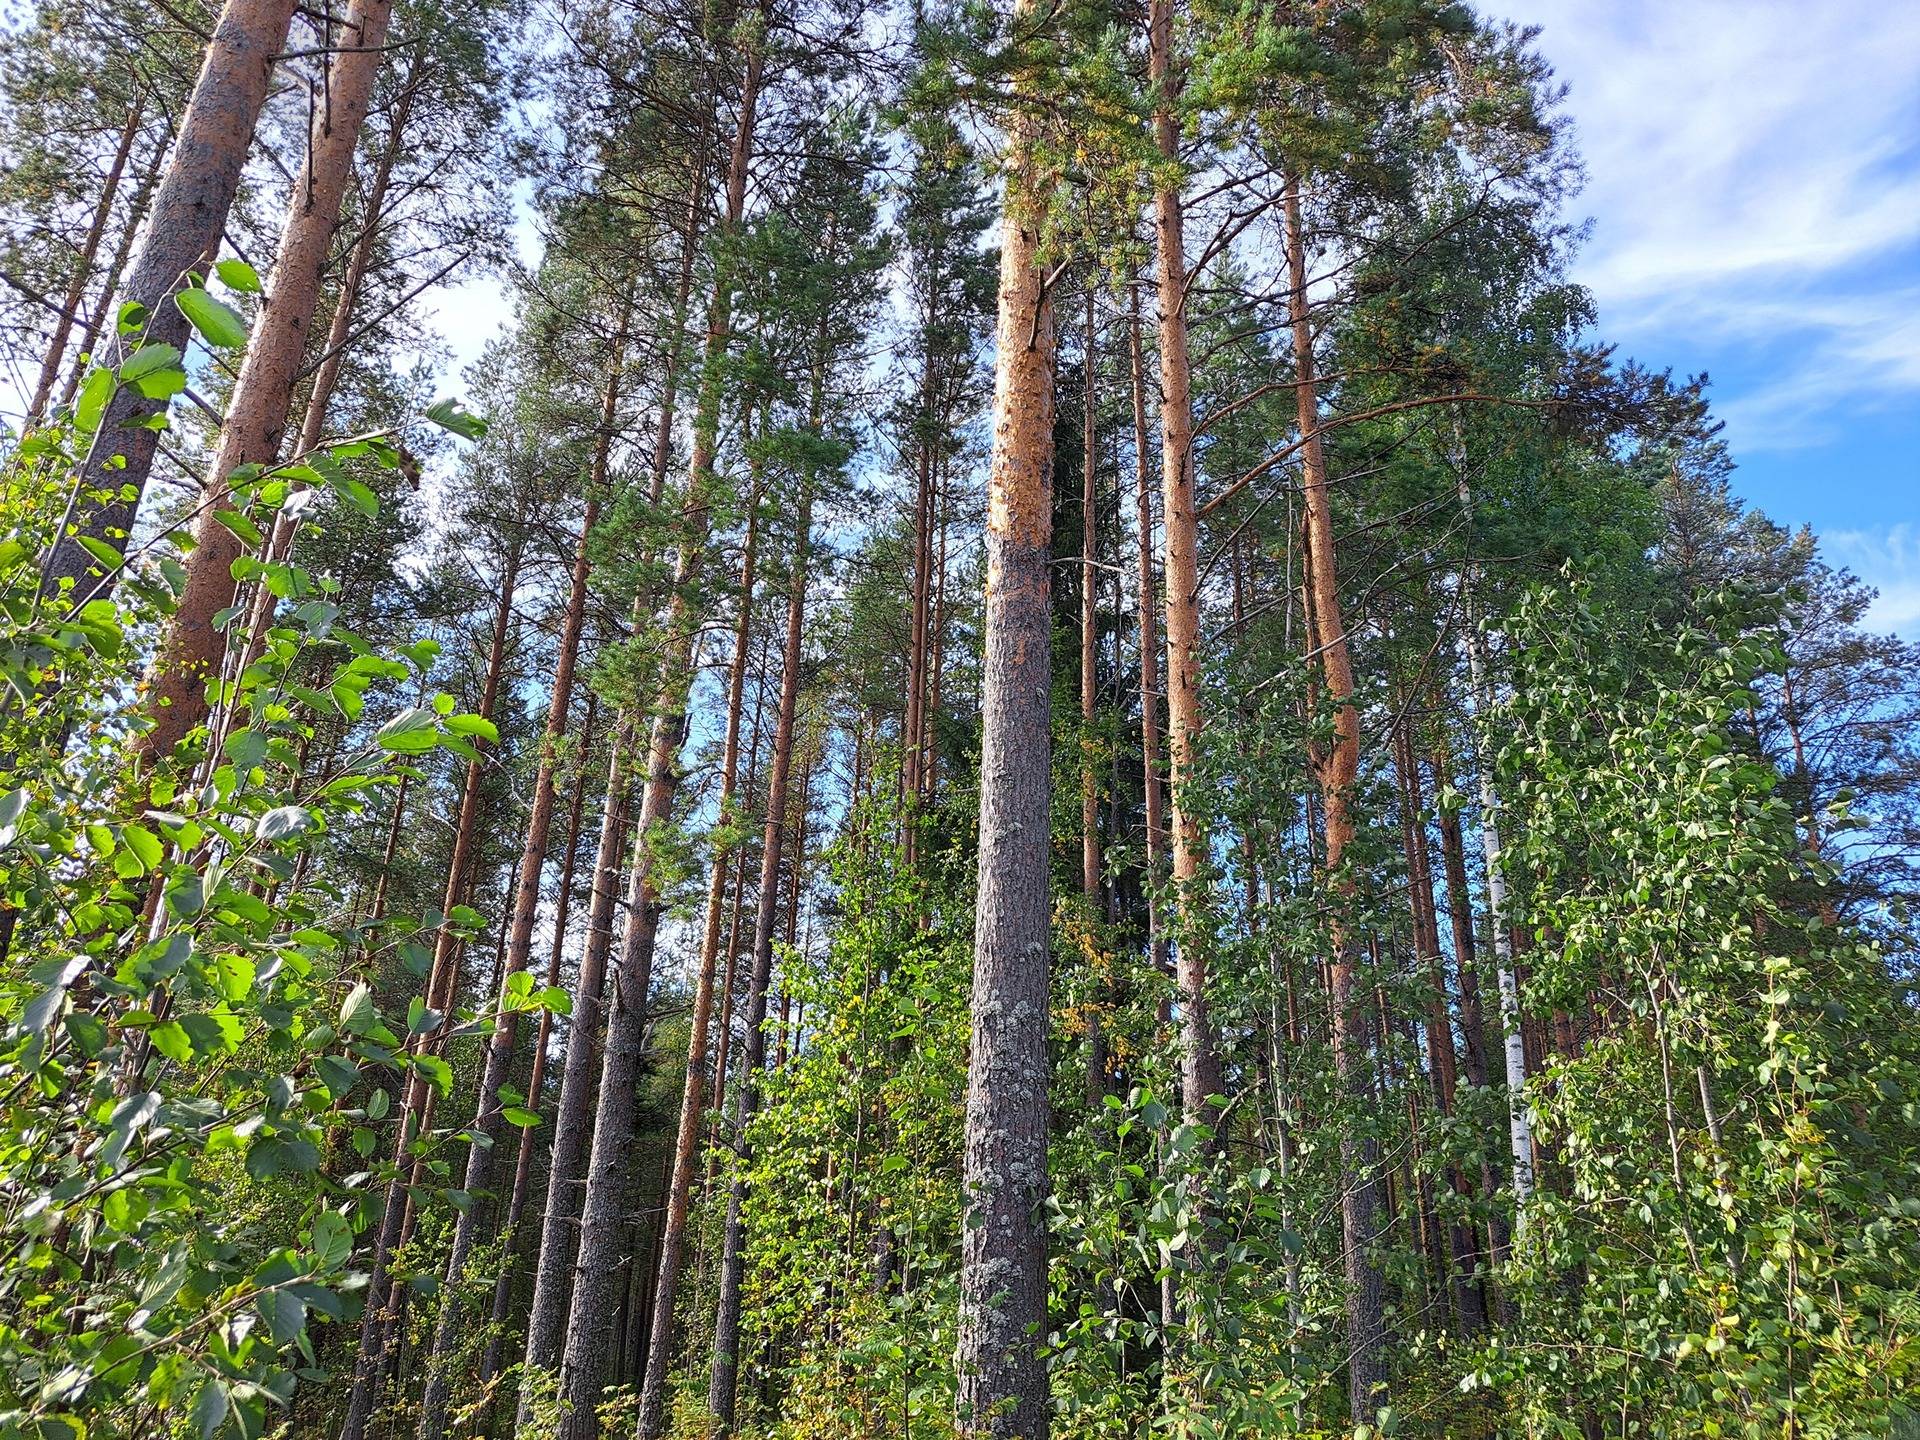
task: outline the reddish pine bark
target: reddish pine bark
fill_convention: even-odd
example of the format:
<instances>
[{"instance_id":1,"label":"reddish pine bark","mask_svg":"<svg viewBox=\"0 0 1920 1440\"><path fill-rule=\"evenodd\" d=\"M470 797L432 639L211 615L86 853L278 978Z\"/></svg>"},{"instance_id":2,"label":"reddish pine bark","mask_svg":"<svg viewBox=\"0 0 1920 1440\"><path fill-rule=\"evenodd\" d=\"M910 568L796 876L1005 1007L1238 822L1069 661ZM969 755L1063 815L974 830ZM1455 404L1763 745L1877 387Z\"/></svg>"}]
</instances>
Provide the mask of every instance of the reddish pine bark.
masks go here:
<instances>
[{"instance_id":1,"label":"reddish pine bark","mask_svg":"<svg viewBox=\"0 0 1920 1440\"><path fill-rule=\"evenodd\" d=\"M1011 123L1002 218L992 456L989 474L979 830L979 874L964 1145L957 1365L957 1427L964 1440L1045 1440L1049 1423L1048 1375L1039 1351L1046 1338L1046 1234L1049 992L1050 576L1055 337L1052 311L1039 256L1046 180L1034 158L1039 120L1024 107ZM1015 26L1034 23L1037 0L1018 0ZM1031 103L1033 79L1016 74L1016 92Z\"/></svg>"},{"instance_id":2,"label":"reddish pine bark","mask_svg":"<svg viewBox=\"0 0 1920 1440\"><path fill-rule=\"evenodd\" d=\"M206 685L219 672L228 642L215 620L234 603L233 562L242 552L242 540L217 519L232 476L244 466L271 464L279 452L318 301L320 284L383 51L392 0L354 0L345 25L355 45L336 54L327 69L326 102L313 118L306 163L295 182L272 277L222 425L218 450L205 486L185 588L154 667L149 711L153 725L140 742L143 764L162 760L208 713Z\"/></svg>"},{"instance_id":3,"label":"reddish pine bark","mask_svg":"<svg viewBox=\"0 0 1920 1440\"><path fill-rule=\"evenodd\" d=\"M185 350L190 326L171 299L190 272L204 272L217 253L278 52L283 48L296 0L225 0L192 94L179 126L171 160L154 200L150 224L126 289L127 299L146 308L147 320L143 336L114 336L111 315L103 316L103 327L113 340L101 348L100 363L118 367L140 339ZM140 423L164 408L131 386L121 388L106 407L97 436L79 476L62 539L50 550L42 576L42 594L52 597L67 583L77 588L76 599L110 594L117 576L105 573L90 581L101 565L77 539L82 535L123 552L156 451L158 434Z\"/></svg>"}]
</instances>

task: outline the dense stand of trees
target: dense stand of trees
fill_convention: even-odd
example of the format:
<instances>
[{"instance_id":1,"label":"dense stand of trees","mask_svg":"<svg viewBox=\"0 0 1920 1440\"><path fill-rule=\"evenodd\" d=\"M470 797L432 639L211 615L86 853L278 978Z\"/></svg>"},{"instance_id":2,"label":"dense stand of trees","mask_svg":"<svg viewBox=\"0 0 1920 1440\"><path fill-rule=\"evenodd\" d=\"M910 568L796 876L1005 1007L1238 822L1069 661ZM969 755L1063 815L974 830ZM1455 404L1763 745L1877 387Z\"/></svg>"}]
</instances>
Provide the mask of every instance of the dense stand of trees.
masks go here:
<instances>
[{"instance_id":1,"label":"dense stand of trees","mask_svg":"<svg viewBox=\"0 0 1920 1440\"><path fill-rule=\"evenodd\" d=\"M1920 1423L1920 1063L1909 912L1920 854L1920 648L1868 628L1869 590L1739 500L1703 382L1642 369L1596 339L1563 224L1576 173L1535 38L1446 0L969 7L804 0L441 6L431 1L44 4L8 17L0 92L0 409L7 411L0 633L0 1436L598 1436L1873 1435ZM498 339L454 379L423 320L484 270L512 300Z\"/></svg>"}]
</instances>

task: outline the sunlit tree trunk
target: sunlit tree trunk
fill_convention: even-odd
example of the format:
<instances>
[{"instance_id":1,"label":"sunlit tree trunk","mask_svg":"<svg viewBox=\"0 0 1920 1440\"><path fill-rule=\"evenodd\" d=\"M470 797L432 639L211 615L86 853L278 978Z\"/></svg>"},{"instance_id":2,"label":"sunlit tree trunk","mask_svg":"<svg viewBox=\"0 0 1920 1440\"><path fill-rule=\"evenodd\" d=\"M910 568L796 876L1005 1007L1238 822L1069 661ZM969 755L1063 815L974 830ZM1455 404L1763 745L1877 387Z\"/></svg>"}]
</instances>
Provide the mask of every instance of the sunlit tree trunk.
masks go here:
<instances>
[{"instance_id":1,"label":"sunlit tree trunk","mask_svg":"<svg viewBox=\"0 0 1920 1440\"><path fill-rule=\"evenodd\" d=\"M1336 550L1325 457L1317 434L1320 425L1298 181L1288 176L1284 201L1290 316L1296 371L1295 394L1300 434L1314 643L1335 723L1333 742L1319 766L1326 872L1338 895L1351 902L1354 883L1344 868L1356 830L1353 806L1359 760L1360 722L1353 700L1353 673L1338 587ZM1383 1278L1372 1250L1379 1237L1379 1162L1377 1142L1343 1131L1341 1216L1346 1295L1349 1396L1354 1423L1370 1423L1385 1396ZM1334 951L1329 967L1333 1054L1342 1088L1353 1103L1364 1103L1369 1084L1367 1053L1369 1028L1364 990L1356 984L1356 942L1337 902L1330 926Z\"/></svg>"},{"instance_id":2,"label":"sunlit tree trunk","mask_svg":"<svg viewBox=\"0 0 1920 1440\"><path fill-rule=\"evenodd\" d=\"M112 343L95 343L101 364L119 366L139 339L185 351L190 326L172 299L190 272L204 273L216 257L278 52L283 49L296 0L226 0L208 45L190 102L181 120L170 163L156 195L146 237L126 287L126 299L144 307L148 319L142 336L116 337L111 314L102 317L102 332ZM116 575L84 580L101 565L78 539L83 536L123 552L157 448L157 432L139 423L161 411L165 402L147 400L136 386L124 386L107 405L68 512L72 535L64 534L50 552L41 576L43 594L58 594L63 581L78 587L78 598L111 593Z\"/></svg>"},{"instance_id":3,"label":"sunlit tree trunk","mask_svg":"<svg viewBox=\"0 0 1920 1440\"><path fill-rule=\"evenodd\" d=\"M1204 729L1199 673L1199 576L1190 363L1186 319L1187 279L1182 201L1178 183L1162 182L1153 197L1158 297L1167 672L1168 735L1172 772L1172 878L1176 911L1175 938L1183 1056L1182 1109L1189 1122L1202 1123L1209 1115L1209 1097L1222 1093L1222 1081L1206 990L1206 833L1193 788ZM1174 106L1181 84L1174 61L1172 0L1154 0L1149 9L1149 71L1154 90L1153 134L1169 170L1179 162L1179 135Z\"/></svg>"},{"instance_id":4,"label":"sunlit tree trunk","mask_svg":"<svg viewBox=\"0 0 1920 1440\"><path fill-rule=\"evenodd\" d=\"M1045 1440L1049 1423L1048 1381L1041 1350L1047 1336L1046 1236L1049 990L1050 573L1055 357L1053 317L1039 253L1047 181L1035 159L1038 120L1024 107L1011 122L1002 217L992 455L989 475L979 820L979 873L963 1162L957 1424L966 1440ZM1038 0L1018 0L1015 27L1034 22ZM1016 75L1016 91L1029 103L1035 98L1032 77Z\"/></svg>"},{"instance_id":5,"label":"sunlit tree trunk","mask_svg":"<svg viewBox=\"0 0 1920 1440\"><path fill-rule=\"evenodd\" d=\"M220 670L228 638L215 621L233 605L236 583L230 569L243 548L240 536L220 521L232 476L246 466L272 464L279 452L319 298L320 285L383 51L392 0L354 0L345 25L354 43L331 58L323 105L312 122L307 160L293 187L274 269L221 429L219 445L207 480L184 590L152 672L151 728L140 743L146 764L162 759L207 715L206 681Z\"/></svg>"}]
</instances>

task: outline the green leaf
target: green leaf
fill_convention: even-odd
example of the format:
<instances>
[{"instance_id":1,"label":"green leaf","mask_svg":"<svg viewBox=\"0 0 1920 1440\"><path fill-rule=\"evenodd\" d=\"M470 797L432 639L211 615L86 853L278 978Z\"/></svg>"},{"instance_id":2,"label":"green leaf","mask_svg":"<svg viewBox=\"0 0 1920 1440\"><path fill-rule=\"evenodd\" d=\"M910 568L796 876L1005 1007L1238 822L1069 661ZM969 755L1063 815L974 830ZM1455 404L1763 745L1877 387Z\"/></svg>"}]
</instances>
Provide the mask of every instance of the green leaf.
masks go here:
<instances>
[{"instance_id":1,"label":"green leaf","mask_svg":"<svg viewBox=\"0 0 1920 1440\"><path fill-rule=\"evenodd\" d=\"M192 1410L192 1421L200 1440L212 1440L224 1424L228 1415L229 1405L227 1388L215 1378L209 1376L202 1384L196 1396Z\"/></svg>"},{"instance_id":2,"label":"green leaf","mask_svg":"<svg viewBox=\"0 0 1920 1440\"><path fill-rule=\"evenodd\" d=\"M95 368L89 373L76 402L74 426L82 435L92 436L98 429L104 412L117 387L115 376L106 368Z\"/></svg>"},{"instance_id":3,"label":"green leaf","mask_svg":"<svg viewBox=\"0 0 1920 1440\"><path fill-rule=\"evenodd\" d=\"M263 293L259 276L252 266L238 259L225 259L217 262L215 266L216 274L225 285L237 292L255 294Z\"/></svg>"},{"instance_id":4,"label":"green leaf","mask_svg":"<svg viewBox=\"0 0 1920 1440\"><path fill-rule=\"evenodd\" d=\"M450 1094L454 1077L451 1067L444 1061L435 1056L422 1054L414 1056L411 1062L414 1068L427 1077L443 1098Z\"/></svg>"},{"instance_id":5,"label":"green leaf","mask_svg":"<svg viewBox=\"0 0 1920 1440\"><path fill-rule=\"evenodd\" d=\"M163 847L159 839L149 830L139 824L128 824L122 827L121 838L149 872L161 863L163 856Z\"/></svg>"},{"instance_id":6,"label":"green leaf","mask_svg":"<svg viewBox=\"0 0 1920 1440\"><path fill-rule=\"evenodd\" d=\"M305 1330L307 1308L304 1300L289 1289L277 1288L263 1291L256 1297L255 1307L267 1324L272 1338L280 1344L290 1343Z\"/></svg>"},{"instance_id":7,"label":"green leaf","mask_svg":"<svg viewBox=\"0 0 1920 1440\"><path fill-rule=\"evenodd\" d=\"M443 399L430 406L425 413L428 420L468 440L477 440L485 434L488 427L485 420L464 410L458 401L451 399Z\"/></svg>"},{"instance_id":8,"label":"green leaf","mask_svg":"<svg viewBox=\"0 0 1920 1440\"><path fill-rule=\"evenodd\" d=\"M376 734L376 742L384 750L404 754L419 754L433 749L438 740L439 726L437 717L431 710L421 707L412 707L391 718Z\"/></svg>"},{"instance_id":9,"label":"green leaf","mask_svg":"<svg viewBox=\"0 0 1920 1440\"><path fill-rule=\"evenodd\" d=\"M342 1216L330 1210L323 1210L314 1219L311 1235L312 1249L322 1269L332 1269L344 1264L351 1254L353 1239L351 1228Z\"/></svg>"},{"instance_id":10,"label":"green leaf","mask_svg":"<svg viewBox=\"0 0 1920 1440\"><path fill-rule=\"evenodd\" d=\"M324 1055L315 1060L315 1070L329 1091L330 1097L336 1100L350 1092L357 1082L359 1070L353 1063L339 1056Z\"/></svg>"},{"instance_id":11,"label":"green leaf","mask_svg":"<svg viewBox=\"0 0 1920 1440\"><path fill-rule=\"evenodd\" d=\"M498 742L499 736L497 727L491 720L476 714L457 714L446 717L445 728L456 734L478 737L492 743Z\"/></svg>"},{"instance_id":12,"label":"green leaf","mask_svg":"<svg viewBox=\"0 0 1920 1440\"><path fill-rule=\"evenodd\" d=\"M192 1046L187 1033L181 1025L174 1021L168 1021L151 1028L149 1037L154 1049L170 1060L183 1063L192 1057Z\"/></svg>"},{"instance_id":13,"label":"green leaf","mask_svg":"<svg viewBox=\"0 0 1920 1440\"><path fill-rule=\"evenodd\" d=\"M356 985L343 1002L339 1015L339 1028L349 1034L360 1035L366 1034L379 1022L370 989L364 982Z\"/></svg>"},{"instance_id":14,"label":"green leaf","mask_svg":"<svg viewBox=\"0 0 1920 1440\"><path fill-rule=\"evenodd\" d=\"M179 292L175 298L176 305L203 338L215 348L231 349L244 346L248 337L247 326L239 313L201 288L191 287Z\"/></svg>"},{"instance_id":15,"label":"green leaf","mask_svg":"<svg viewBox=\"0 0 1920 1440\"><path fill-rule=\"evenodd\" d=\"M541 1118L537 1113L524 1108L508 1106L502 1109L501 1116L508 1124L524 1129L536 1127L541 1123Z\"/></svg>"},{"instance_id":16,"label":"green leaf","mask_svg":"<svg viewBox=\"0 0 1920 1440\"><path fill-rule=\"evenodd\" d=\"M229 509L220 509L213 512L212 518L218 523L241 539L247 545L257 547L263 543L264 537L256 525L242 513Z\"/></svg>"},{"instance_id":17,"label":"green leaf","mask_svg":"<svg viewBox=\"0 0 1920 1440\"><path fill-rule=\"evenodd\" d=\"M266 757L268 746L268 738L265 733L250 727L244 727L230 733L222 745L223 752L241 772L249 771L262 763Z\"/></svg>"},{"instance_id":18,"label":"green leaf","mask_svg":"<svg viewBox=\"0 0 1920 1440\"><path fill-rule=\"evenodd\" d=\"M303 806L291 805L278 807L263 814L256 823L255 832L258 838L265 841L276 841L301 832L313 823L312 813Z\"/></svg>"},{"instance_id":19,"label":"green leaf","mask_svg":"<svg viewBox=\"0 0 1920 1440\"><path fill-rule=\"evenodd\" d=\"M119 373L123 381L130 382L155 372L180 366L181 352L175 346L158 343L150 343L141 346L121 365Z\"/></svg>"}]
</instances>

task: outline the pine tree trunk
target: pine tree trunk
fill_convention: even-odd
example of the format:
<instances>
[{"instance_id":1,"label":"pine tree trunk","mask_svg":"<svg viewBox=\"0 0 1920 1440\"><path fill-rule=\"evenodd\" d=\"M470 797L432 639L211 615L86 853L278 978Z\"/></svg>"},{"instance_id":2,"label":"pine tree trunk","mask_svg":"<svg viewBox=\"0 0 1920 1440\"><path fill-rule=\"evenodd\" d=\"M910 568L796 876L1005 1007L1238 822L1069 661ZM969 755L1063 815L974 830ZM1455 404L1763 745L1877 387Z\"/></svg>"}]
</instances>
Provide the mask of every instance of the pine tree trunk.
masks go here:
<instances>
[{"instance_id":1,"label":"pine tree trunk","mask_svg":"<svg viewBox=\"0 0 1920 1440\"><path fill-rule=\"evenodd\" d=\"M410 1230L412 1217L411 1187L421 1180L421 1160L411 1157L415 1140L430 1127L435 1091L425 1077L413 1070L405 1087L393 1154L396 1175L386 1188L380 1224L375 1231L364 1301L357 1363L339 1440L364 1440L386 1373L391 1315L388 1307L396 1302L387 1266ZM450 913L467 893L484 767L483 759L474 759L467 767L442 909ZM521 558L521 547L517 533L506 557L478 713L491 718L498 698ZM429 1010L450 1018L456 986L458 943L450 927L443 925L437 936L425 997ZM408 1037L409 1055L436 1047L445 1037L447 1017L429 1034Z\"/></svg>"},{"instance_id":2,"label":"pine tree trunk","mask_svg":"<svg viewBox=\"0 0 1920 1440\"><path fill-rule=\"evenodd\" d=\"M1146 881L1150 958L1158 972L1167 969L1167 948L1158 895L1165 851L1165 822L1161 764L1158 596L1154 570L1154 531L1140 326L1138 287L1130 287L1129 329L1136 478L1137 598L1141 709L1141 736L1145 829Z\"/></svg>"},{"instance_id":3,"label":"pine tree trunk","mask_svg":"<svg viewBox=\"0 0 1920 1440\"><path fill-rule=\"evenodd\" d=\"M1175 937L1183 1057L1182 1110L1189 1123L1205 1123L1209 1099L1224 1088L1206 993L1205 912L1206 833L1192 791L1204 727L1199 675L1199 609L1198 526L1194 495L1192 399L1186 316L1186 273L1182 203L1178 183L1157 186L1154 201L1160 341L1162 471L1167 641L1168 736L1172 767L1172 875L1177 918ZM1158 148L1170 167L1179 163L1179 134L1172 107L1181 83L1173 61L1172 0L1154 0L1149 9L1149 71L1155 90L1154 131Z\"/></svg>"},{"instance_id":4,"label":"pine tree trunk","mask_svg":"<svg viewBox=\"0 0 1920 1440\"><path fill-rule=\"evenodd\" d=\"M1089 273L1084 301L1080 602L1080 619L1081 885L1090 921L1105 914L1102 898L1104 868L1099 823L1098 747L1093 736L1098 696L1098 534L1096 377L1097 363L1094 276ZM1099 1005L1089 1011L1087 1093L1089 1106L1099 1105L1107 1087L1107 1060L1104 1022ZM1105 1003L1111 1002L1109 978Z\"/></svg>"},{"instance_id":5,"label":"pine tree trunk","mask_svg":"<svg viewBox=\"0 0 1920 1440\"><path fill-rule=\"evenodd\" d=\"M512 920L500 984L501 1012L487 1046L462 1189L476 1197L489 1187L492 1158L502 1127L499 1093L511 1067L517 1029L518 1013L505 1011L506 979L524 972L529 964L556 789L553 770L567 731L590 580L589 548L598 519L619 400L623 347L618 338L606 383L580 534L575 551L546 724L511 905ZM477 1206L456 1213L432 1343L427 1355L428 1378L422 1398L418 1434L421 1440L439 1440L446 1430L451 1381L450 1367L465 1320L462 1284L475 1237Z\"/></svg>"},{"instance_id":6,"label":"pine tree trunk","mask_svg":"<svg viewBox=\"0 0 1920 1440\"><path fill-rule=\"evenodd\" d=\"M549 1371L559 1362L570 1300L583 1176L596 1111L593 1090L606 960L611 950L611 918L618 872L619 838L625 827L626 808L623 800L612 832L603 824L589 937L573 1004L574 1032L596 1037L583 1049L569 1044L550 1155L549 1185L525 1348L525 1366L530 1370ZM667 343L656 438L650 465L648 501L653 508L661 503L671 459L684 325L701 230L706 128L703 123L687 197L687 218L681 234L680 266L672 315L673 331ZM615 730L615 757L623 756L636 732L637 720L623 711ZM644 601L637 597L634 614L636 629L644 619ZM591 1011L591 1028L580 1029L583 1001ZM523 1390L518 1424L526 1424L528 1393ZM602 910L601 879L607 887ZM609 806L616 788L610 780Z\"/></svg>"},{"instance_id":7,"label":"pine tree trunk","mask_svg":"<svg viewBox=\"0 0 1920 1440\"><path fill-rule=\"evenodd\" d=\"M979 874L964 1145L957 1365L957 1427L964 1440L1046 1440L1050 1410L1046 1367L1039 1351L1047 1335L1047 1239L1043 1205L1048 1192L1049 1066L1050 561L1055 365L1054 318L1038 253L1046 185L1035 158L1038 119L1025 108L1011 122L1002 217L992 454L989 476L979 815ZM1036 0L1018 0L1015 26L1035 23ZM1034 79L1016 74L1016 93L1031 104Z\"/></svg>"},{"instance_id":8,"label":"pine tree trunk","mask_svg":"<svg viewBox=\"0 0 1920 1440\"><path fill-rule=\"evenodd\" d=\"M656 1440L665 1429L665 1391L681 1257L692 1192L695 1151L704 1108L705 1070L732 841L714 839L706 911L690 1021L688 1055L674 1149L657 1247L658 1263L651 1284L651 1303L645 1371L640 1393L638 1431L641 1440ZM740 598L730 667L718 813L722 835L733 819L747 663L751 641L759 507L758 463L752 463L757 476L752 484L739 584Z\"/></svg>"},{"instance_id":9,"label":"pine tree trunk","mask_svg":"<svg viewBox=\"0 0 1920 1440\"><path fill-rule=\"evenodd\" d=\"M189 272L207 270L216 255L243 170L276 55L283 49L296 0L226 0L207 48L127 291L127 299L146 308L147 321L143 336L117 337L111 315L102 316L101 329L111 342L100 347L99 363L118 367L141 339L185 351L191 327L172 299ZM55 596L67 581L77 587L76 599L111 594L117 575L86 580L101 565L78 540L83 535L123 553L157 449L157 433L141 424L165 405L145 398L136 386L122 387L105 408L97 435L76 484L61 540L51 549L41 576L42 595Z\"/></svg>"},{"instance_id":10,"label":"pine tree trunk","mask_svg":"<svg viewBox=\"0 0 1920 1440\"><path fill-rule=\"evenodd\" d=\"M141 106L137 103L130 107L85 236L44 357L34 392L25 416L28 428L43 420L63 363L67 344L93 276L94 262L118 192L120 182L142 119Z\"/></svg>"},{"instance_id":11,"label":"pine tree trunk","mask_svg":"<svg viewBox=\"0 0 1920 1440\"><path fill-rule=\"evenodd\" d=\"M417 63L404 83L366 198L360 234L355 242L334 305L324 346L304 410L295 454L308 454L320 446L344 361L360 294L377 247L392 171L402 147L413 104L423 79ZM269 586L256 582L245 631L246 651L237 669L243 672L260 655L277 601ZM284 509L275 514L264 558L282 562L292 542L295 525Z\"/></svg>"},{"instance_id":12,"label":"pine tree trunk","mask_svg":"<svg viewBox=\"0 0 1920 1440\"><path fill-rule=\"evenodd\" d=\"M779 900L779 879L792 766L812 523L813 498L811 480L803 478L787 601L781 684L763 823L761 864L739 1076L734 1086L734 1113L731 1127L734 1167L725 1226L708 1401L717 1436L733 1433L740 1347L741 1292L744 1276L744 1169L748 1162L747 1131L758 1106L761 1073L765 1069L767 1003Z\"/></svg>"},{"instance_id":13,"label":"pine tree trunk","mask_svg":"<svg viewBox=\"0 0 1920 1440\"><path fill-rule=\"evenodd\" d=\"M155 140L131 200L126 221L120 229L114 252L107 264L91 315L81 322L81 336L55 406L63 409L72 403L88 367L89 358L97 351L98 341L114 311L120 284L134 245L146 220L170 148L164 138Z\"/></svg>"},{"instance_id":14,"label":"pine tree trunk","mask_svg":"<svg viewBox=\"0 0 1920 1440\"><path fill-rule=\"evenodd\" d=\"M629 922L608 1011L606 1039L561 1376L562 1440L586 1440L595 1434L607 1345L603 1318L609 1311L621 1248L624 1164L631 1140L661 902L653 871L651 844L669 823L679 784L678 756L685 738L694 646L703 616L697 592L705 564L716 480L714 469L725 359L731 332L732 280L724 263L715 278L682 521L683 531L666 620L661 692L656 696L634 871L629 890ZM724 225L732 232L743 215L764 57L756 47L747 53L736 134L731 149Z\"/></svg>"},{"instance_id":15,"label":"pine tree trunk","mask_svg":"<svg viewBox=\"0 0 1920 1440\"><path fill-rule=\"evenodd\" d=\"M236 583L230 569L243 550L241 538L219 521L231 476L243 466L272 464L279 452L318 302L320 284L383 52L392 0L354 0L346 24L356 44L332 57L325 89L327 102L313 119L307 161L294 185L271 282L221 428L219 445L206 485L185 587L152 672L151 728L139 743L144 764L160 761L207 715L206 681L220 670L228 640L215 621L234 601Z\"/></svg>"},{"instance_id":16,"label":"pine tree trunk","mask_svg":"<svg viewBox=\"0 0 1920 1440\"><path fill-rule=\"evenodd\" d=\"M559 1360L568 1308L583 1172L591 1140L606 965L612 946L613 918L619 902L621 858L627 825L627 770L634 727L632 715L620 713L609 743L608 778L597 847L586 938L571 1000L568 1036L549 1152L549 1175L523 1359L529 1371L551 1371ZM518 1424L527 1423L525 1398Z\"/></svg>"},{"instance_id":17,"label":"pine tree trunk","mask_svg":"<svg viewBox=\"0 0 1920 1440\"><path fill-rule=\"evenodd\" d=\"M1353 899L1353 879L1342 869L1357 829L1352 811L1359 761L1360 725L1353 699L1353 675L1338 586L1335 543L1325 458L1318 436L1319 418L1298 181L1288 176L1284 200L1290 312L1295 360L1297 422L1300 430L1314 647L1319 651L1326 695L1336 711L1334 741L1320 766L1326 872L1340 898ZM1385 1396L1383 1280L1372 1248L1378 1240L1379 1162L1377 1142L1346 1133L1341 1138L1343 1182L1341 1207L1346 1296L1350 1412L1355 1424L1371 1423ZM1352 1101L1365 1105L1369 1083L1367 1053L1369 1028L1364 995L1356 985L1355 942L1337 903L1330 927L1334 951L1329 970L1334 1062L1343 1090Z\"/></svg>"},{"instance_id":18,"label":"pine tree trunk","mask_svg":"<svg viewBox=\"0 0 1920 1440\"><path fill-rule=\"evenodd\" d=\"M529 1195L538 1128L530 1127L521 1131L509 1200L499 1231L502 1244L501 1272L495 1282L488 1342L478 1377L483 1387L499 1373L502 1364L520 1230ZM569 811L546 983L550 989L559 985L574 891L578 844L587 788L583 763L575 777ZM543 1008L537 1028L527 1090L527 1109L540 1110L552 1030L553 1011ZM579 753L582 763L592 750L597 696L589 689Z\"/></svg>"},{"instance_id":19,"label":"pine tree trunk","mask_svg":"<svg viewBox=\"0 0 1920 1440\"><path fill-rule=\"evenodd\" d=\"M1416 951L1416 968L1427 976L1429 996L1425 1039L1432 1087L1437 1110L1448 1121L1457 1113L1457 1066L1444 966L1433 900L1432 879L1418 763L1409 727L1402 725L1394 733L1394 758L1400 788L1403 847L1408 869L1408 890ZM1477 1263L1473 1228L1462 1219L1449 1223L1452 1291L1455 1311L1463 1331L1470 1334L1485 1328L1485 1298L1473 1276ZM1450 1185L1464 1205L1473 1193L1459 1165L1447 1167Z\"/></svg>"}]
</instances>

